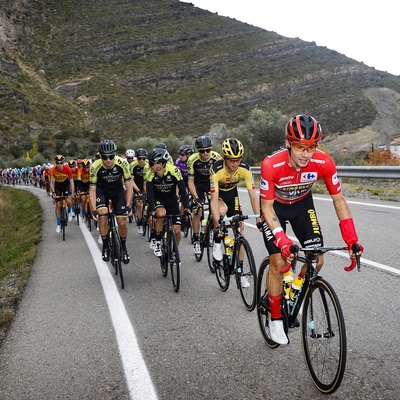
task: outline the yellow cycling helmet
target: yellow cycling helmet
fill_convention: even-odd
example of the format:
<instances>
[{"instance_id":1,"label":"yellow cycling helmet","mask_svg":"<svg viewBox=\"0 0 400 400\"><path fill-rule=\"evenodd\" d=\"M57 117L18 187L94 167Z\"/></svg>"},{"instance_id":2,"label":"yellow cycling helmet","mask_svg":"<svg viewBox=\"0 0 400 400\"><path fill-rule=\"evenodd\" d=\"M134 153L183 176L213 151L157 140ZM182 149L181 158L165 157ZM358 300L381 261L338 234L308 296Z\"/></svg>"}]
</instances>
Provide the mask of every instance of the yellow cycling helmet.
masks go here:
<instances>
[{"instance_id":1,"label":"yellow cycling helmet","mask_svg":"<svg viewBox=\"0 0 400 400\"><path fill-rule=\"evenodd\" d=\"M244 148L242 143L238 140L234 138L227 138L222 144L222 151L224 158L230 158L235 159L240 158L243 156L244 152Z\"/></svg>"}]
</instances>

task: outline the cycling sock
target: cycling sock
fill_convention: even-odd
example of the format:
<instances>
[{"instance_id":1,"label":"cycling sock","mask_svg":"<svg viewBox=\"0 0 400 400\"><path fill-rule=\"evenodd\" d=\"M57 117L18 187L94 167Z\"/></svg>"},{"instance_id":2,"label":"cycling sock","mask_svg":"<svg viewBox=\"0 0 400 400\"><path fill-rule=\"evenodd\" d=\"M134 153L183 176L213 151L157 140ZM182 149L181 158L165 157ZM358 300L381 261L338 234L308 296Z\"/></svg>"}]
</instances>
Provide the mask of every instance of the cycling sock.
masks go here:
<instances>
[{"instance_id":1,"label":"cycling sock","mask_svg":"<svg viewBox=\"0 0 400 400\"><path fill-rule=\"evenodd\" d=\"M61 225L61 217L57 217L57 225Z\"/></svg>"},{"instance_id":2,"label":"cycling sock","mask_svg":"<svg viewBox=\"0 0 400 400\"><path fill-rule=\"evenodd\" d=\"M270 306L271 314L271 318L272 320L277 319L282 319L282 314L280 308L282 296L282 294L281 294L277 296L273 296L270 294L268 294L268 297Z\"/></svg>"},{"instance_id":3,"label":"cycling sock","mask_svg":"<svg viewBox=\"0 0 400 400\"><path fill-rule=\"evenodd\" d=\"M161 239L161 232L155 232L155 239L156 241L160 241Z\"/></svg>"},{"instance_id":4,"label":"cycling sock","mask_svg":"<svg viewBox=\"0 0 400 400\"><path fill-rule=\"evenodd\" d=\"M106 236L102 236L103 248L108 248L109 246L107 234Z\"/></svg>"},{"instance_id":5,"label":"cycling sock","mask_svg":"<svg viewBox=\"0 0 400 400\"><path fill-rule=\"evenodd\" d=\"M199 241L199 234L198 233L194 233L193 236L193 241Z\"/></svg>"},{"instance_id":6,"label":"cycling sock","mask_svg":"<svg viewBox=\"0 0 400 400\"><path fill-rule=\"evenodd\" d=\"M126 238L122 238L121 236L121 245L123 250L126 250Z\"/></svg>"}]
</instances>

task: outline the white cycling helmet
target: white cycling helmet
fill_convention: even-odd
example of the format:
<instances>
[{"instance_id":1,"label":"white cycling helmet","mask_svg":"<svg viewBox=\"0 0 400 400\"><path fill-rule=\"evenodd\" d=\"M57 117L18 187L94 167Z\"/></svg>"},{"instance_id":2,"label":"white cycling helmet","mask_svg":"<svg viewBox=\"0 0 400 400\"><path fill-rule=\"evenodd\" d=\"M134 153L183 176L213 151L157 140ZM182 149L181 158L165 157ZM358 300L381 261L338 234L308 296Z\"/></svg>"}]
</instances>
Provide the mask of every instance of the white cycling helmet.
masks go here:
<instances>
[{"instance_id":1,"label":"white cycling helmet","mask_svg":"<svg viewBox=\"0 0 400 400\"><path fill-rule=\"evenodd\" d=\"M125 154L127 158L134 158L135 156L135 151L132 149L128 149Z\"/></svg>"}]
</instances>

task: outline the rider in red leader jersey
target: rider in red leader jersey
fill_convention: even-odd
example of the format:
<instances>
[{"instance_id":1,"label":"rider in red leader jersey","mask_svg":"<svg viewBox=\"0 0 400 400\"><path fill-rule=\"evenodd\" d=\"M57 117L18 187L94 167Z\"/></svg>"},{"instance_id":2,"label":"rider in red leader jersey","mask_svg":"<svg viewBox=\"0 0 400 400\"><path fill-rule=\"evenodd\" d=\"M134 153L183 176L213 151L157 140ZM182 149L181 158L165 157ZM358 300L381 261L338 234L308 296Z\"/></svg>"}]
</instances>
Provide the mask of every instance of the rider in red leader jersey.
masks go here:
<instances>
[{"instance_id":1,"label":"rider in red leader jersey","mask_svg":"<svg viewBox=\"0 0 400 400\"><path fill-rule=\"evenodd\" d=\"M279 151L264 159L261 166L261 177L260 190L262 214L266 223L263 226L265 244L270 255L270 268L267 275L268 298L271 311L270 331L272 340L280 344L288 344L288 339L284 331L280 307L282 294L282 271L288 262L292 261L294 256L289 249L293 244L286 234L286 221L289 221L296 236L303 247L310 246L323 246L323 238L316 214L311 191L312 185L319 179L323 179L331 197L337 215L342 236L348 247L350 257L354 257L351 246L359 241L349 207L341 191L341 185L337 175L336 165L329 155L317 149L318 143L322 136L321 125L310 115L297 115L289 120L286 126L286 148ZM323 254L318 257L318 271L323 267ZM303 279L306 270L304 265L299 277ZM359 246L362 254L363 247Z\"/></svg>"}]
</instances>

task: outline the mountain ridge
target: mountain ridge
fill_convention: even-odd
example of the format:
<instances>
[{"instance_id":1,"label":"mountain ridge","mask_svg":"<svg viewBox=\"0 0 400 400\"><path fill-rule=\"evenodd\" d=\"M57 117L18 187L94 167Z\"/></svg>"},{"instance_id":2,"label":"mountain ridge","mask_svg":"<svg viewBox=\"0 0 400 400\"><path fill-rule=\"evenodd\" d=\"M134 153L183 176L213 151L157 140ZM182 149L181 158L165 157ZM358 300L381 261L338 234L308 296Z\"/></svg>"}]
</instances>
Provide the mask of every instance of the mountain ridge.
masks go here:
<instances>
[{"instance_id":1,"label":"mountain ridge","mask_svg":"<svg viewBox=\"0 0 400 400\"><path fill-rule=\"evenodd\" d=\"M364 65L337 52L297 38L292 39L195 7L191 4L172 0L111 0L106 2L91 0L67 0L61 3L55 0L7 0L1 14L0 44L4 50L0 57L0 104L8 107L0 124L0 140L4 145L3 155L10 154L15 157L30 149L34 141L46 155L62 150L66 155L84 151L92 153L99 138L109 135L124 147L145 136L160 140L172 134L180 138L192 137L209 132L212 125L221 124L231 129L243 124L256 106L265 110L276 108L289 115L305 112L312 114L322 123L326 143L337 149L357 132L370 132L368 139L355 150L365 150L376 140L389 142L392 135L398 133L400 104L396 98L400 93L400 78ZM387 104L391 104L391 114L385 119L384 111ZM27 69L37 77L26 74Z\"/></svg>"}]
</instances>

